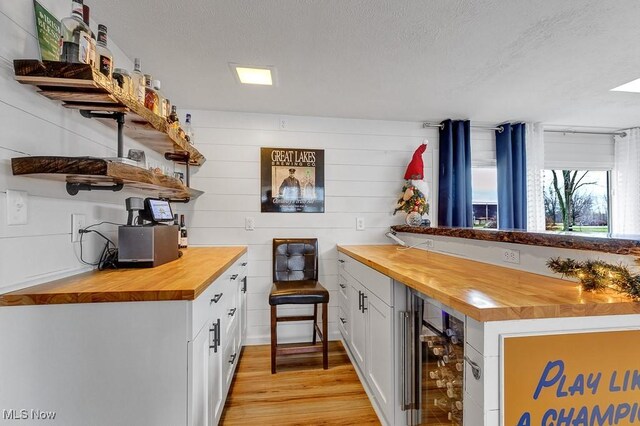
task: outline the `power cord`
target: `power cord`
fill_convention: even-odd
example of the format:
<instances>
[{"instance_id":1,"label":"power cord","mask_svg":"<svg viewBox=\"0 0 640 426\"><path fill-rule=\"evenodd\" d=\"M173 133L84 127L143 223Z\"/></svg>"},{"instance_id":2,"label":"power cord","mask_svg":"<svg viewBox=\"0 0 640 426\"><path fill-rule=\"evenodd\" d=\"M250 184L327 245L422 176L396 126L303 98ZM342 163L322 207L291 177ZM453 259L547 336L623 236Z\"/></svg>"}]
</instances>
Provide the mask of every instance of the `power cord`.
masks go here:
<instances>
[{"instance_id":1,"label":"power cord","mask_svg":"<svg viewBox=\"0 0 640 426\"><path fill-rule=\"evenodd\" d=\"M99 231L90 229L91 228L104 224L110 224L118 226L122 224L106 221L105 221L91 225L79 230L80 236L80 259L84 264L92 266L97 266L100 271L108 268L113 269L117 269L118 250L114 242ZM88 262L83 259L83 236L88 233L94 233L103 238L106 242L98 261L94 263Z\"/></svg>"}]
</instances>

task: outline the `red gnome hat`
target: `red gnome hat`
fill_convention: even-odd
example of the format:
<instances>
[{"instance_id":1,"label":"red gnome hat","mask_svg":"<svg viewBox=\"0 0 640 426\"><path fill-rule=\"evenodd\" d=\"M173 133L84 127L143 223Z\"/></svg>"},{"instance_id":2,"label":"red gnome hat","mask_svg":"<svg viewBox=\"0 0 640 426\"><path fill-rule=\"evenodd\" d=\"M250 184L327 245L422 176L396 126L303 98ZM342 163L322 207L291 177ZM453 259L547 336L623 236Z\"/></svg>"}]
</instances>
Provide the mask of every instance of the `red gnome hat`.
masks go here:
<instances>
[{"instance_id":1,"label":"red gnome hat","mask_svg":"<svg viewBox=\"0 0 640 426\"><path fill-rule=\"evenodd\" d=\"M423 143L418 147L414 153L410 162L406 170L404 177L405 180L422 180L424 177L424 166L423 162L422 155L427 148L427 143Z\"/></svg>"}]
</instances>

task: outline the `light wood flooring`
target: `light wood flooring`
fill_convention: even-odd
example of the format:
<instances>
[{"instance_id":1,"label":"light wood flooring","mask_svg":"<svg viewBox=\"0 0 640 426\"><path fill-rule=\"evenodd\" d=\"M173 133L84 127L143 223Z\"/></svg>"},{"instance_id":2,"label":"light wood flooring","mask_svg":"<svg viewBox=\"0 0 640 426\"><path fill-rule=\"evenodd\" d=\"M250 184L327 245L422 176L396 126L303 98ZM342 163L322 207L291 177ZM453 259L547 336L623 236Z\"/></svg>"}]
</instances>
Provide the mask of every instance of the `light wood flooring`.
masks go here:
<instances>
[{"instance_id":1,"label":"light wood flooring","mask_svg":"<svg viewBox=\"0 0 640 426\"><path fill-rule=\"evenodd\" d=\"M272 376L270 369L270 349L269 345L245 347L222 415L221 424L226 425L351 425L380 424L374 411L341 342L332 340L329 344L329 370L322 370L322 353L291 355L278 358L278 372Z\"/></svg>"}]
</instances>

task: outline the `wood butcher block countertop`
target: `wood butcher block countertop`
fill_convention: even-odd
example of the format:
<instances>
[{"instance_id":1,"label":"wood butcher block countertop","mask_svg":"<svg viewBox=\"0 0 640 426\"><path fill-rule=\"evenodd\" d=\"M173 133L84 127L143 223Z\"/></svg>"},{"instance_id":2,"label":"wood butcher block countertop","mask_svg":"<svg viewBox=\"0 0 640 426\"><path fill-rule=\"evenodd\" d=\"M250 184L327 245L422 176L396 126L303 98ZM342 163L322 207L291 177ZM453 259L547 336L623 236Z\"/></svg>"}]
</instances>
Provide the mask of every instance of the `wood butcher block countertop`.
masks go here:
<instances>
[{"instance_id":1,"label":"wood butcher block countertop","mask_svg":"<svg viewBox=\"0 0 640 426\"><path fill-rule=\"evenodd\" d=\"M361 246L338 246L338 250L376 270L479 321L494 321L524 319L640 314L640 303L612 291L595 293L582 291L578 283L446 255L417 249L405 249L392 245L365 245Z\"/></svg>"},{"instance_id":2,"label":"wood butcher block countertop","mask_svg":"<svg viewBox=\"0 0 640 426\"><path fill-rule=\"evenodd\" d=\"M80 274L0 295L0 306L114 302L186 300L193 300L200 294L216 279L247 251L247 247L204 247L183 249L183 256L177 260L152 268L126 269L95 271Z\"/></svg>"}]
</instances>

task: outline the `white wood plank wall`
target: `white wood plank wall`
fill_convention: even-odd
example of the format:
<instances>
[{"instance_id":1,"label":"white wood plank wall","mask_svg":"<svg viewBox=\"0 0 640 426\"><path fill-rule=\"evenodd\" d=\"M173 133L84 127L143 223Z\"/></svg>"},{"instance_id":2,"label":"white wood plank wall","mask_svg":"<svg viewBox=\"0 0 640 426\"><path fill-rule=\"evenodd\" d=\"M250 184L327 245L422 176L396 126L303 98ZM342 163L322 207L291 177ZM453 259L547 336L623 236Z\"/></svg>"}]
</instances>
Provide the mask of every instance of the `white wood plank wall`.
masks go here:
<instances>
[{"instance_id":1,"label":"white wood plank wall","mask_svg":"<svg viewBox=\"0 0 640 426\"><path fill-rule=\"evenodd\" d=\"M0 139L0 293L79 272L89 268L79 261L79 243L71 243L71 213L85 214L87 225L105 220L119 222L125 221L124 198L140 194L124 191L115 194L83 192L73 198L67 194L63 183L39 179L11 176L10 157L30 155L116 156L116 134L114 130L96 122L81 117L78 112L63 108L60 103L49 100L37 94L34 88L19 84L14 80L12 60L20 58L39 58L32 0L0 1L0 108L0 125L2 132ZM27 191L29 195L28 208L28 224L8 226L6 218L6 189ZM71 1L40 0L59 19L69 14ZM99 238L89 236L84 245L86 259L95 260L103 245ZM116 65L131 69L131 62L116 45L110 42ZM114 238L115 226L101 226L101 230ZM127 139L124 148L140 148L139 144ZM159 162L162 158L160 154L151 153L147 151L147 155ZM95 32L97 25L91 22Z\"/></svg>"},{"instance_id":2,"label":"white wood plank wall","mask_svg":"<svg viewBox=\"0 0 640 426\"><path fill-rule=\"evenodd\" d=\"M197 147L208 159L192 178L192 186L206 192L193 203L179 207L186 215L190 245L249 245L248 317L249 343L267 343L269 338L269 314L268 295L272 280L272 239L278 237L314 237L319 239L320 253L320 281L331 291L330 314L331 337L337 338L336 318L337 294L337 244L362 244L389 243L384 234L392 224L402 223L404 215L391 215L404 181L403 176L414 150L428 137L430 144L424 156L426 179L431 186L433 147L438 133L432 129L422 129L421 123L361 120L184 110L193 114ZM325 213L311 214L260 213L260 147L312 148L325 150ZM285 341L311 336L311 327L304 324L287 323L280 326L279 336ZM255 217L256 229L248 232L244 227L246 217ZM365 231L356 231L356 217L365 218ZM306 311L308 307L285 307L288 313Z\"/></svg>"}]
</instances>

